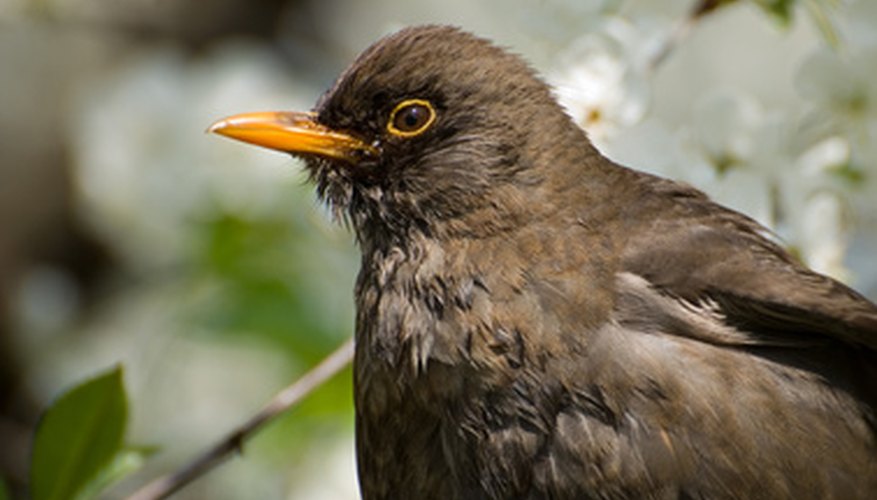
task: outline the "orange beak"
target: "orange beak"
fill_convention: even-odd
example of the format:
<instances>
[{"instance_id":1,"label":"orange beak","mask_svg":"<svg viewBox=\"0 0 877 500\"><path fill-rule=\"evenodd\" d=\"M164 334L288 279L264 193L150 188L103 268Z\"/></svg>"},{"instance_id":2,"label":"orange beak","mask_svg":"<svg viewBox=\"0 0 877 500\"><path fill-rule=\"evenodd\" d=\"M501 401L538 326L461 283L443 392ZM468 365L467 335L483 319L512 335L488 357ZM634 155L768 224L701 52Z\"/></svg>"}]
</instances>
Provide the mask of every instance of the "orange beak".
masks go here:
<instances>
[{"instance_id":1,"label":"orange beak","mask_svg":"<svg viewBox=\"0 0 877 500\"><path fill-rule=\"evenodd\" d=\"M378 155L377 149L355 137L329 128L316 122L314 113L300 112L257 112L234 115L217 121L208 128L208 132L215 133L248 143L280 151L296 154L317 156L354 163L366 157Z\"/></svg>"}]
</instances>

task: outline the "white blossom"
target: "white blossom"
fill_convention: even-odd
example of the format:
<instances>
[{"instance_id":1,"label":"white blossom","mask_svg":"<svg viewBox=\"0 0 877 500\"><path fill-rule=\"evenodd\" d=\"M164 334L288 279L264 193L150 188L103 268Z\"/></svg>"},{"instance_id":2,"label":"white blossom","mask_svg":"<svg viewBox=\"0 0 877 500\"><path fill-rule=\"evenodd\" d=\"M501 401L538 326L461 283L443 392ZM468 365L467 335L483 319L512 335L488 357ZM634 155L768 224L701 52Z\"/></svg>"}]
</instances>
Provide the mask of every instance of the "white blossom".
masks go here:
<instances>
[{"instance_id":1,"label":"white blossom","mask_svg":"<svg viewBox=\"0 0 877 500\"><path fill-rule=\"evenodd\" d=\"M186 253L187 226L193 218L222 206L238 213L252 212L274 203L281 192L275 185L285 176L295 175L294 169L282 168L292 161L275 154L242 148L208 135L203 131L212 121L242 109L301 109L310 97L298 97L292 92L301 87L281 72L282 62L253 46L232 44L219 49L199 64L190 64L178 50L164 46L132 57L118 71L102 81L95 81L78 95L70 125L76 185L85 218L116 247L116 251L135 268L173 262Z\"/></svg>"},{"instance_id":2,"label":"white blossom","mask_svg":"<svg viewBox=\"0 0 877 500\"><path fill-rule=\"evenodd\" d=\"M645 78L646 60L643 56L655 41L639 32L635 26L619 18L613 18L606 22L602 32L588 34L579 38L558 58L557 68L549 79L555 87L559 99L576 123L589 132L591 139L599 145L617 133L620 129L631 126L641 120L647 111L649 100L649 87Z\"/></svg>"}]
</instances>

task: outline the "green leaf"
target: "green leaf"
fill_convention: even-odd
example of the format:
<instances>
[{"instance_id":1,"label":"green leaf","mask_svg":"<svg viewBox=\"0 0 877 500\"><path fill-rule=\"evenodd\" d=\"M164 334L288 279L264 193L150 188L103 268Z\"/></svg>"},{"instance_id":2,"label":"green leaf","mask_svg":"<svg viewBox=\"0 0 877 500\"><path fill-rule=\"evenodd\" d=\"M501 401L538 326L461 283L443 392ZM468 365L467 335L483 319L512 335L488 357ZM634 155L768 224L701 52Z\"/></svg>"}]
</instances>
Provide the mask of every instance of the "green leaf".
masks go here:
<instances>
[{"instance_id":1,"label":"green leaf","mask_svg":"<svg viewBox=\"0 0 877 500\"><path fill-rule=\"evenodd\" d=\"M148 457L156 452L158 448L152 447L127 447L118 452L114 457L111 462L100 470L97 476L83 488L77 496L77 500L85 500L96 498L100 492L104 490L114 483L118 481L142 467Z\"/></svg>"},{"instance_id":2,"label":"green leaf","mask_svg":"<svg viewBox=\"0 0 877 500\"><path fill-rule=\"evenodd\" d=\"M127 417L127 403L122 381L121 366L80 384L60 396L57 400L43 415L36 431L31 468L31 495L34 500L67 500L76 497L88 483L96 479L106 467L110 465L122 446Z\"/></svg>"}]
</instances>

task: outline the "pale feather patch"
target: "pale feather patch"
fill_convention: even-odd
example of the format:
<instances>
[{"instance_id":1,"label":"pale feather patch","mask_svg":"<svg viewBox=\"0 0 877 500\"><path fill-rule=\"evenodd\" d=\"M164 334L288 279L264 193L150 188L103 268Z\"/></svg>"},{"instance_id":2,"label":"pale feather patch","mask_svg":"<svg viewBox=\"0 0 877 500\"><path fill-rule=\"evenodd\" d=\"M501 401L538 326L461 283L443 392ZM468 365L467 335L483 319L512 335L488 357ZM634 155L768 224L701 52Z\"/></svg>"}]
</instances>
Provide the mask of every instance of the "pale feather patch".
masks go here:
<instances>
[{"instance_id":1,"label":"pale feather patch","mask_svg":"<svg viewBox=\"0 0 877 500\"><path fill-rule=\"evenodd\" d=\"M617 274L616 283L619 296L616 311L620 324L633 324L646 331L658 330L663 333L686 337L713 344L739 346L761 344L758 340L726 323L726 319L718 303L711 298L705 297L697 302L693 302L659 293L644 277L631 273L626 272Z\"/></svg>"}]
</instances>

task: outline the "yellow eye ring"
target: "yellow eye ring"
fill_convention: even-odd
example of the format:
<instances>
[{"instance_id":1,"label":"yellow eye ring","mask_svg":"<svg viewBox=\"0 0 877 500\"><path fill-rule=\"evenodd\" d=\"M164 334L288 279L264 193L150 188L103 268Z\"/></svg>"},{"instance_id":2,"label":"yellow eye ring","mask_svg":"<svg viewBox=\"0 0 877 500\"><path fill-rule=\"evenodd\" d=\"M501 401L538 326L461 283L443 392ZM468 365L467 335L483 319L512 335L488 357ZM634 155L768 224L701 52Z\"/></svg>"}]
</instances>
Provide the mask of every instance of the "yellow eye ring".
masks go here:
<instances>
[{"instance_id":1,"label":"yellow eye ring","mask_svg":"<svg viewBox=\"0 0 877 500\"><path fill-rule=\"evenodd\" d=\"M430 102L422 99L409 99L399 103L390 114L387 124L387 131L391 134L401 137L413 137L419 135L428 129L434 122L436 118L436 113L434 108Z\"/></svg>"}]
</instances>

